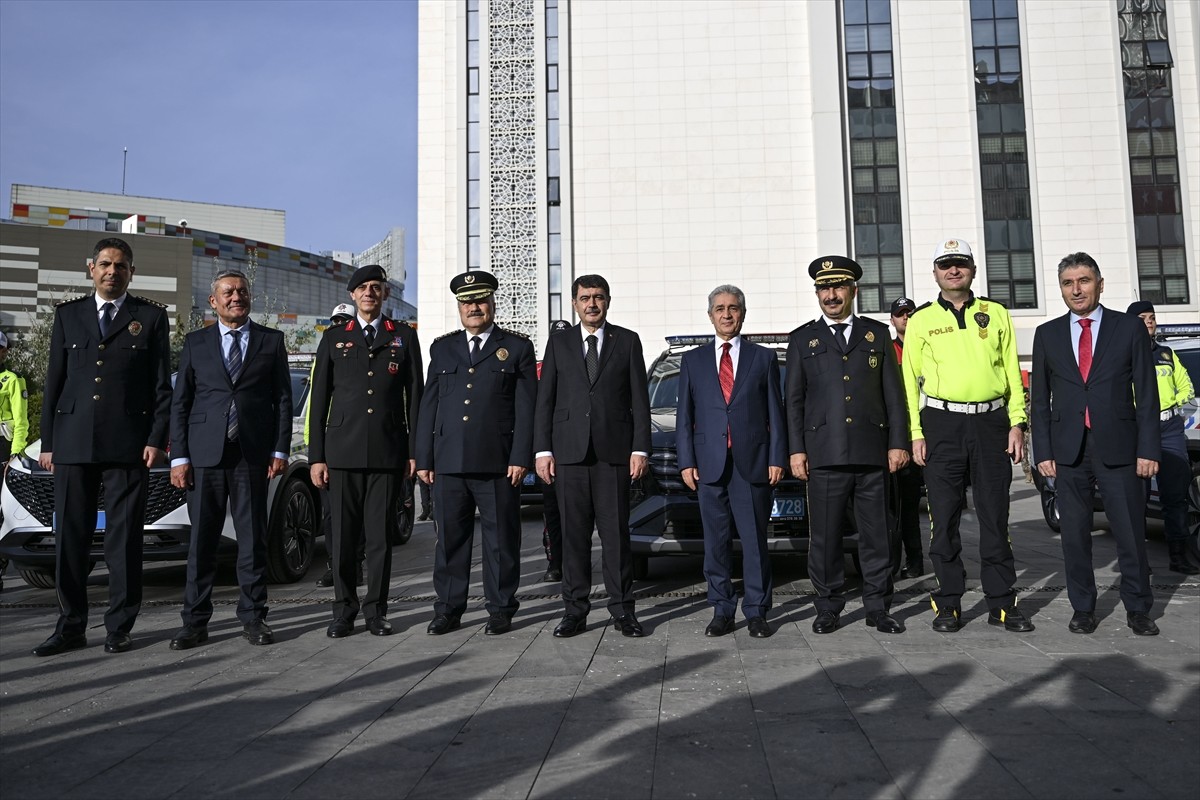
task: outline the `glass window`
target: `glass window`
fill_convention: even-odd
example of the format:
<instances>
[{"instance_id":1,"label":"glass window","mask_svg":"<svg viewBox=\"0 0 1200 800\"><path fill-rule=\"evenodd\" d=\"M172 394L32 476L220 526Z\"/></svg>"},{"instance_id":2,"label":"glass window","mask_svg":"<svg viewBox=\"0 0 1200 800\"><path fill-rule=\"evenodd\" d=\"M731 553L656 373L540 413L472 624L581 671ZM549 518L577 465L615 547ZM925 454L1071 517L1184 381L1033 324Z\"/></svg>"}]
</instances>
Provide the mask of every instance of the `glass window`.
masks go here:
<instances>
[{"instance_id":1,"label":"glass window","mask_svg":"<svg viewBox=\"0 0 1200 800\"><path fill-rule=\"evenodd\" d=\"M994 16L992 0L971 0L970 5L972 20L988 19Z\"/></svg>"},{"instance_id":2,"label":"glass window","mask_svg":"<svg viewBox=\"0 0 1200 800\"><path fill-rule=\"evenodd\" d=\"M989 47L995 45L995 38L994 23L989 19L984 20L976 20L972 22L972 34L973 42L976 47Z\"/></svg>"},{"instance_id":3,"label":"glass window","mask_svg":"<svg viewBox=\"0 0 1200 800\"><path fill-rule=\"evenodd\" d=\"M999 48L999 72L1006 73L1019 73L1021 69L1020 54L1019 48Z\"/></svg>"},{"instance_id":4,"label":"glass window","mask_svg":"<svg viewBox=\"0 0 1200 800\"><path fill-rule=\"evenodd\" d=\"M867 5L867 18L869 23L890 23L890 0L868 0Z\"/></svg>"},{"instance_id":5,"label":"glass window","mask_svg":"<svg viewBox=\"0 0 1200 800\"><path fill-rule=\"evenodd\" d=\"M864 54L847 54L847 74L849 78L870 78L869 56Z\"/></svg>"},{"instance_id":6,"label":"glass window","mask_svg":"<svg viewBox=\"0 0 1200 800\"><path fill-rule=\"evenodd\" d=\"M547 90L555 92L559 90L558 77L558 64L550 64L547 68Z\"/></svg>"},{"instance_id":7,"label":"glass window","mask_svg":"<svg viewBox=\"0 0 1200 800\"><path fill-rule=\"evenodd\" d=\"M974 50L975 70L975 74L986 75L997 73L997 65L995 51L993 48L977 48Z\"/></svg>"},{"instance_id":8,"label":"glass window","mask_svg":"<svg viewBox=\"0 0 1200 800\"><path fill-rule=\"evenodd\" d=\"M892 56L890 52L884 52L882 53L873 53L871 56L871 65L872 75L876 77L892 77Z\"/></svg>"},{"instance_id":9,"label":"glass window","mask_svg":"<svg viewBox=\"0 0 1200 800\"><path fill-rule=\"evenodd\" d=\"M868 27L864 25L862 26L847 26L845 29L845 45L847 53L859 53L868 51Z\"/></svg>"},{"instance_id":10,"label":"glass window","mask_svg":"<svg viewBox=\"0 0 1200 800\"><path fill-rule=\"evenodd\" d=\"M892 43L891 36L891 25L871 25L869 30L870 42L870 50L877 51L885 50L890 51Z\"/></svg>"},{"instance_id":11,"label":"glass window","mask_svg":"<svg viewBox=\"0 0 1200 800\"><path fill-rule=\"evenodd\" d=\"M1002 128L1004 133L1018 133L1023 134L1026 128L1024 108L1023 104L1010 103L1006 103L1001 106L1002 120Z\"/></svg>"},{"instance_id":12,"label":"glass window","mask_svg":"<svg viewBox=\"0 0 1200 800\"><path fill-rule=\"evenodd\" d=\"M844 21L847 26L851 25L864 24L867 22L866 0L845 0L843 5Z\"/></svg>"},{"instance_id":13,"label":"glass window","mask_svg":"<svg viewBox=\"0 0 1200 800\"><path fill-rule=\"evenodd\" d=\"M1018 19L1001 19L996 21L995 28L995 39L997 45L1004 46L1019 46L1020 42L1019 26Z\"/></svg>"},{"instance_id":14,"label":"glass window","mask_svg":"<svg viewBox=\"0 0 1200 800\"><path fill-rule=\"evenodd\" d=\"M882 193L899 192L899 186L898 169L893 167L883 167L877 169L877 181L878 191Z\"/></svg>"},{"instance_id":15,"label":"glass window","mask_svg":"<svg viewBox=\"0 0 1200 800\"><path fill-rule=\"evenodd\" d=\"M876 163L883 165L894 165L898 164L898 142L894 139L876 140L875 145Z\"/></svg>"},{"instance_id":16,"label":"glass window","mask_svg":"<svg viewBox=\"0 0 1200 800\"><path fill-rule=\"evenodd\" d=\"M993 104L981 104L977 106L977 114L979 130L979 134L997 134L1001 132L1001 106Z\"/></svg>"}]
</instances>

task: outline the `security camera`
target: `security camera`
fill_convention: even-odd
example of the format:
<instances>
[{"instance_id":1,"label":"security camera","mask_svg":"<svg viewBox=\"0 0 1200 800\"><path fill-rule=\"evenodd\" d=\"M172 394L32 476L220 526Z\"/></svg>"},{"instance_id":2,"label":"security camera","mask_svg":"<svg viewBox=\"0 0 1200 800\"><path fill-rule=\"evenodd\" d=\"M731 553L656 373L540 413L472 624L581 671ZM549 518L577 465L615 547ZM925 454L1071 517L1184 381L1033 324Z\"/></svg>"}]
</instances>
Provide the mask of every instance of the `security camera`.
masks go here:
<instances>
[{"instance_id":1,"label":"security camera","mask_svg":"<svg viewBox=\"0 0 1200 800\"><path fill-rule=\"evenodd\" d=\"M182 227L186 228L188 225L188 220L184 219L180 219L178 223L179 226Z\"/></svg>"}]
</instances>

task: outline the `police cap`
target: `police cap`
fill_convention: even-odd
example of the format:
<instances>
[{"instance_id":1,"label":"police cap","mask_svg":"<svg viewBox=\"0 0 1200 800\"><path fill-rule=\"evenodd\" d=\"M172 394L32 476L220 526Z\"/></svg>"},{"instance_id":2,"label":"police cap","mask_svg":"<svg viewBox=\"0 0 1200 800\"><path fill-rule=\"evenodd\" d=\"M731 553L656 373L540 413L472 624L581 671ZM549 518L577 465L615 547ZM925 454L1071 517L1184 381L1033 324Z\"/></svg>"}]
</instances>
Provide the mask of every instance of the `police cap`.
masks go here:
<instances>
[{"instance_id":1,"label":"police cap","mask_svg":"<svg viewBox=\"0 0 1200 800\"><path fill-rule=\"evenodd\" d=\"M356 315L356 309L352 304L346 303L340 303L330 313L330 319L331 323L337 324L339 320L343 322L348 321Z\"/></svg>"},{"instance_id":2,"label":"police cap","mask_svg":"<svg viewBox=\"0 0 1200 800\"><path fill-rule=\"evenodd\" d=\"M358 286L369 281L380 281L386 283L387 279L386 273L382 267L378 265L366 265L355 270L350 279L347 286L348 291L353 292Z\"/></svg>"},{"instance_id":3,"label":"police cap","mask_svg":"<svg viewBox=\"0 0 1200 800\"><path fill-rule=\"evenodd\" d=\"M450 283L450 290L459 301L467 302L481 300L491 296L498 289L498 280L490 273L480 270L474 270L454 276Z\"/></svg>"},{"instance_id":4,"label":"police cap","mask_svg":"<svg viewBox=\"0 0 1200 800\"><path fill-rule=\"evenodd\" d=\"M808 271L816 287L844 285L854 283L862 277L862 268L854 260L842 256L831 255L819 257L809 264Z\"/></svg>"},{"instance_id":5,"label":"police cap","mask_svg":"<svg viewBox=\"0 0 1200 800\"><path fill-rule=\"evenodd\" d=\"M1132 302L1127 309L1126 313L1135 316L1139 316L1145 313L1154 313L1155 309L1152 302L1145 300Z\"/></svg>"},{"instance_id":6,"label":"police cap","mask_svg":"<svg viewBox=\"0 0 1200 800\"><path fill-rule=\"evenodd\" d=\"M916 309L916 304L912 299L905 297L897 298L891 305L890 312L891 316L898 316L903 313L912 314Z\"/></svg>"},{"instance_id":7,"label":"police cap","mask_svg":"<svg viewBox=\"0 0 1200 800\"><path fill-rule=\"evenodd\" d=\"M969 245L965 240L954 238L948 238L939 243L935 249L933 260L935 265L939 264L960 263L974 266L973 254Z\"/></svg>"},{"instance_id":8,"label":"police cap","mask_svg":"<svg viewBox=\"0 0 1200 800\"><path fill-rule=\"evenodd\" d=\"M563 320L555 320L550 324L549 331L550 335L552 335L570 330L571 324Z\"/></svg>"}]
</instances>

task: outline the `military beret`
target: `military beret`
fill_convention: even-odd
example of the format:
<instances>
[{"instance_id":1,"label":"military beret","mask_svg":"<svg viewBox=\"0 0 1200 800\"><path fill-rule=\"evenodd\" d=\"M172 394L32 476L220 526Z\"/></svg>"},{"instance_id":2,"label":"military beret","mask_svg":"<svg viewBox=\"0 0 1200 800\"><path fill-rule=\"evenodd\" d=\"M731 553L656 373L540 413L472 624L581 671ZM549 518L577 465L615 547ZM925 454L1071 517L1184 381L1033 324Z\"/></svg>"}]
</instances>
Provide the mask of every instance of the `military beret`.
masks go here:
<instances>
[{"instance_id":1,"label":"military beret","mask_svg":"<svg viewBox=\"0 0 1200 800\"><path fill-rule=\"evenodd\" d=\"M450 290L458 300L466 302L480 300L490 296L498 289L498 280L490 273L480 270L474 270L454 276L450 283Z\"/></svg>"},{"instance_id":2,"label":"military beret","mask_svg":"<svg viewBox=\"0 0 1200 800\"><path fill-rule=\"evenodd\" d=\"M974 263L972 250L967 242L961 239L951 238L939 243L935 249L933 260L935 265L939 263L958 262L972 264Z\"/></svg>"},{"instance_id":3,"label":"military beret","mask_svg":"<svg viewBox=\"0 0 1200 800\"><path fill-rule=\"evenodd\" d=\"M854 260L841 256L832 255L820 257L810 263L808 271L817 287L842 285L855 282L862 277L862 268Z\"/></svg>"},{"instance_id":4,"label":"military beret","mask_svg":"<svg viewBox=\"0 0 1200 800\"><path fill-rule=\"evenodd\" d=\"M1154 313L1155 309L1152 302L1144 300L1132 302L1127 309L1126 313L1131 315L1138 316L1144 313Z\"/></svg>"},{"instance_id":5,"label":"military beret","mask_svg":"<svg viewBox=\"0 0 1200 800\"><path fill-rule=\"evenodd\" d=\"M916 303L911 299L906 297L902 297L895 300L891 305L890 312L892 316L897 316L902 313L906 313L910 314L916 310Z\"/></svg>"},{"instance_id":6,"label":"military beret","mask_svg":"<svg viewBox=\"0 0 1200 800\"><path fill-rule=\"evenodd\" d=\"M355 270L350 279L347 286L348 291L353 292L357 287L366 282L371 281L380 281L386 283L387 279L386 273L380 265L366 265Z\"/></svg>"}]
</instances>

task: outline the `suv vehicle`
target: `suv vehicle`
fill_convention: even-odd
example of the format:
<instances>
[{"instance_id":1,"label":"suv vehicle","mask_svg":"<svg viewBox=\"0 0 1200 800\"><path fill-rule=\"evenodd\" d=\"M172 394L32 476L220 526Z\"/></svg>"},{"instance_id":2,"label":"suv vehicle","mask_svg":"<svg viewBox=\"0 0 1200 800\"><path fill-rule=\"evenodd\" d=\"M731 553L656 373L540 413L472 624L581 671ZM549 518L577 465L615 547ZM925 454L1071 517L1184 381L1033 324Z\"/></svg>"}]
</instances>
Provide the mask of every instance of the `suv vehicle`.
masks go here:
<instances>
[{"instance_id":1,"label":"suv vehicle","mask_svg":"<svg viewBox=\"0 0 1200 800\"><path fill-rule=\"evenodd\" d=\"M648 370L648 388L650 397L652 448L649 474L633 487L629 525L635 577L642 580L648 576L650 558L663 555L704 554L703 530L697 496L682 480L678 466L675 437L680 365L683 352L712 341L712 335L667 336L668 348L657 357ZM792 478L785 465L785 478L776 486L768 531L767 550L772 553L807 554L809 542L808 505L805 482ZM776 350L781 370L781 384L786 385L786 355L788 334L743 334L744 339ZM843 541L857 568L857 536L852 533ZM740 542L735 536L733 542L735 554L740 553Z\"/></svg>"},{"instance_id":2,"label":"suv vehicle","mask_svg":"<svg viewBox=\"0 0 1200 800\"><path fill-rule=\"evenodd\" d=\"M1200 390L1200 324L1164 324L1157 327L1155 339L1171 347L1188 373L1194 386ZM1193 534L1200 530L1200 411L1194 398L1183 410L1187 450L1191 466L1192 478L1188 494L1188 527ZM1061 529L1054 479L1041 476L1036 469L1037 456L1030 452L1029 461L1033 481L1040 494L1043 514L1048 526L1057 532ZM1146 515L1161 519L1162 512L1156 479L1152 479ZM1097 486L1094 511L1103 512L1103 500Z\"/></svg>"}]
</instances>

